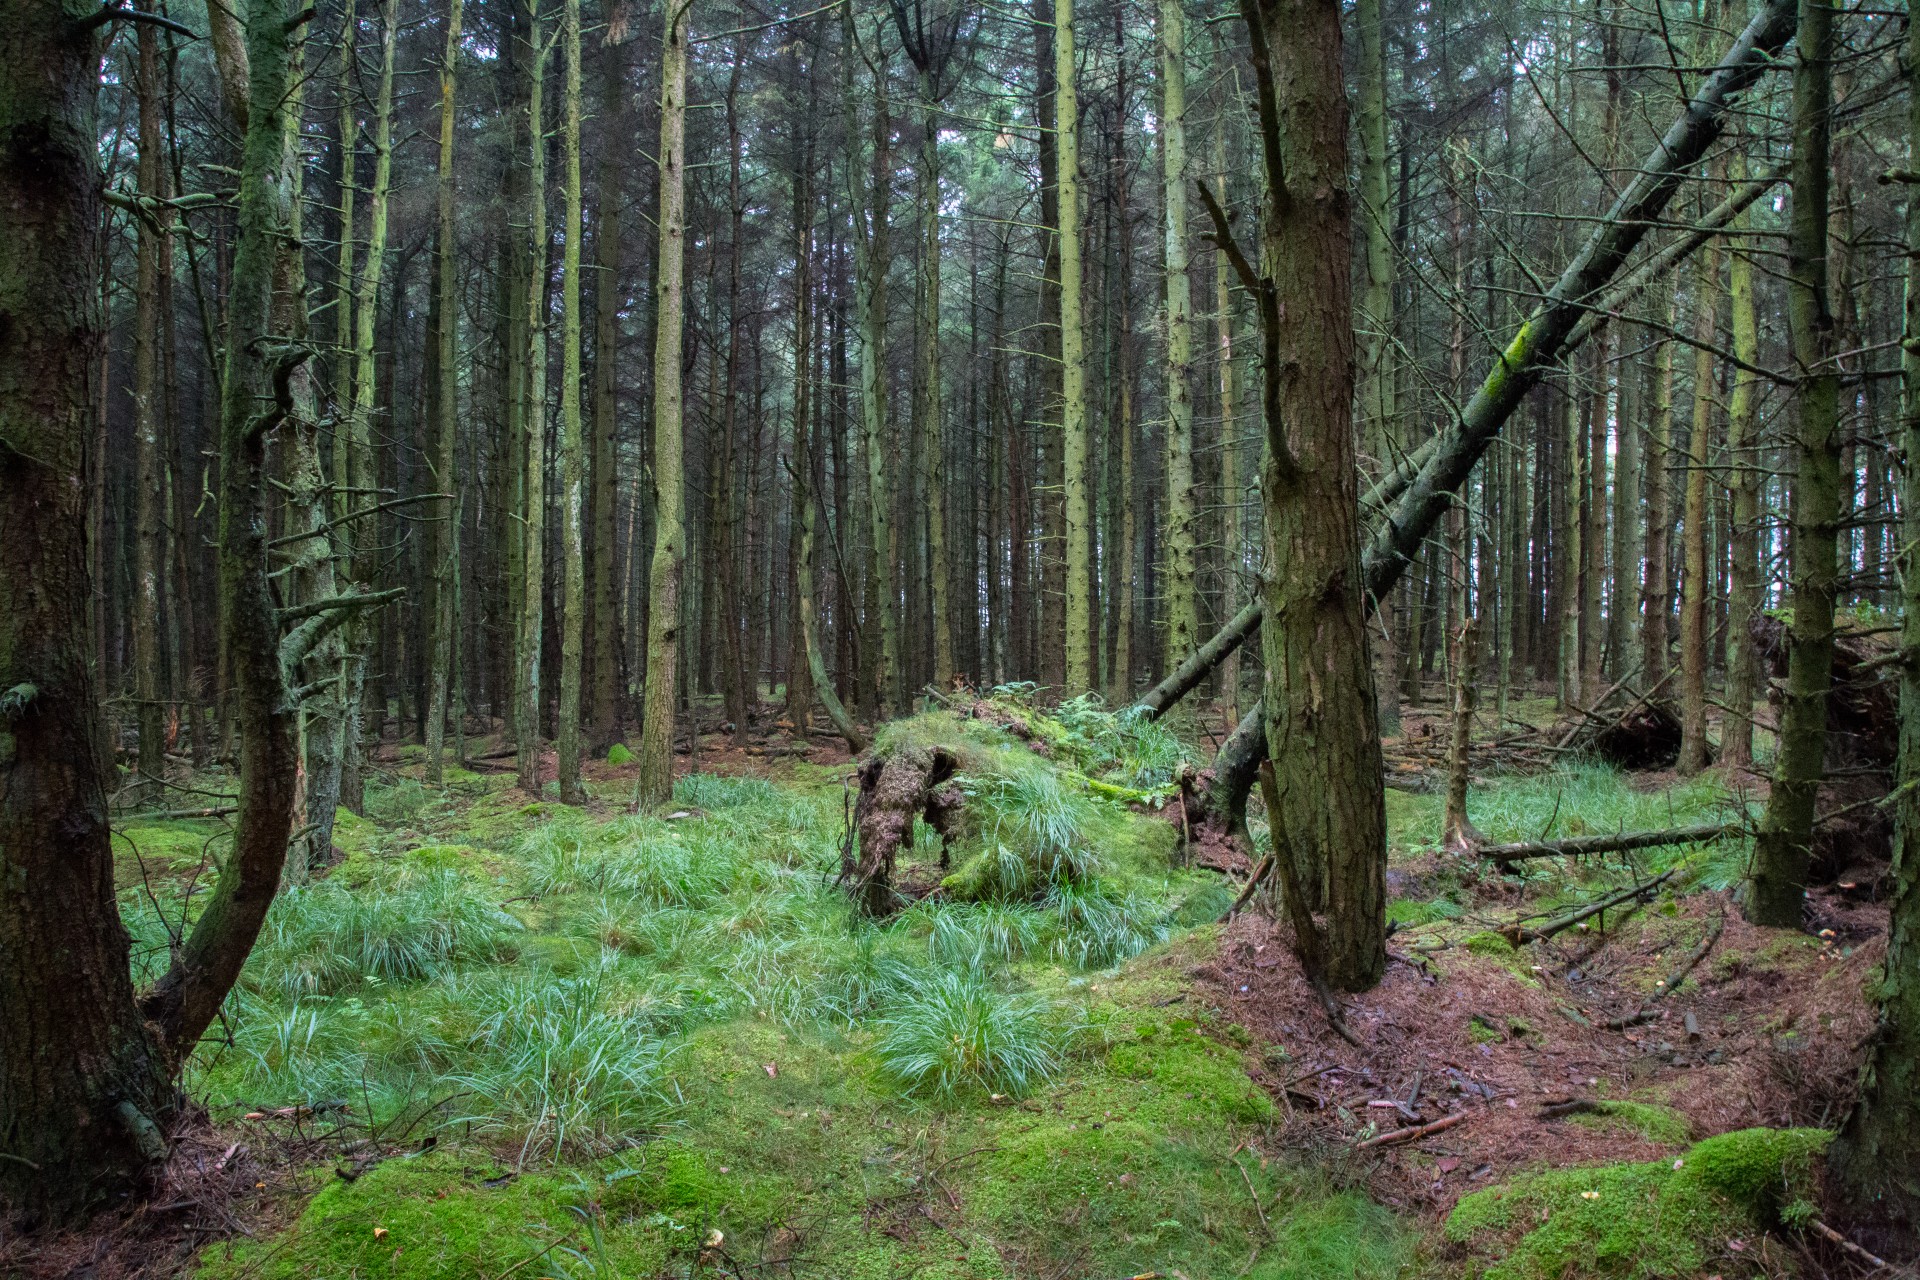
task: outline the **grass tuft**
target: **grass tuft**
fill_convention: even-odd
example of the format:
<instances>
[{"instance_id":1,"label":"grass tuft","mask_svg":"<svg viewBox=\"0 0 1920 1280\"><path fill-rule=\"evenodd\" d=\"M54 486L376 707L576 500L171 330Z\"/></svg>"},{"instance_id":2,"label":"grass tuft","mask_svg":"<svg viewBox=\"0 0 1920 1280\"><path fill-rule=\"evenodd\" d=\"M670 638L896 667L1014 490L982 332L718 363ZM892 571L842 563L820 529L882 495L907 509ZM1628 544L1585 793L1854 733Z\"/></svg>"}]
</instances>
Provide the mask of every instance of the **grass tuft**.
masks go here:
<instances>
[{"instance_id":1,"label":"grass tuft","mask_svg":"<svg viewBox=\"0 0 1920 1280\"><path fill-rule=\"evenodd\" d=\"M1062 1055L1052 1005L1041 996L998 992L971 974L948 972L909 983L880 1020L882 1033L874 1049L885 1072L907 1092L948 1100L968 1090L1019 1096L1047 1081L1061 1068Z\"/></svg>"}]
</instances>

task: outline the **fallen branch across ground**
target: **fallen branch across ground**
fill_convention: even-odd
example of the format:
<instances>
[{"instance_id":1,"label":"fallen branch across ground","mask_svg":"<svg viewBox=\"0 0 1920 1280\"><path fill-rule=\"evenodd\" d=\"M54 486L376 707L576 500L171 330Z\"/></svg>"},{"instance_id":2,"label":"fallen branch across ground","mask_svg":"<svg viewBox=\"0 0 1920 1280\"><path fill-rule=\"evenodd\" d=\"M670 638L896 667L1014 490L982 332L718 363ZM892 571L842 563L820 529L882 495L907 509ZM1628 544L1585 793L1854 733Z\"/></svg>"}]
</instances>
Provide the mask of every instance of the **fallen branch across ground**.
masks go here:
<instances>
[{"instance_id":1,"label":"fallen branch across ground","mask_svg":"<svg viewBox=\"0 0 1920 1280\"><path fill-rule=\"evenodd\" d=\"M1656 1014L1654 1004L1677 989L1712 949L1724 932L1725 916L1718 916L1709 926L1701 941L1668 977L1660 982L1639 1011L1632 1015L1610 1020L1605 1024L1609 1030L1622 1030L1651 1020Z\"/></svg>"},{"instance_id":2,"label":"fallen branch across ground","mask_svg":"<svg viewBox=\"0 0 1920 1280\"><path fill-rule=\"evenodd\" d=\"M1500 932L1515 949L1531 941L1545 940L1610 908L1643 897L1676 874L1670 870L1649 881L1629 887L1589 905L1536 926L1524 926L1517 922L1504 927Z\"/></svg>"},{"instance_id":3,"label":"fallen branch across ground","mask_svg":"<svg viewBox=\"0 0 1920 1280\"><path fill-rule=\"evenodd\" d=\"M1409 1127L1384 1133L1355 1144L1354 1150L1362 1150L1374 1147L1395 1144L1420 1138L1451 1128L1469 1118L1471 1112L1461 1111L1423 1125Z\"/></svg>"},{"instance_id":4,"label":"fallen branch across ground","mask_svg":"<svg viewBox=\"0 0 1920 1280\"><path fill-rule=\"evenodd\" d=\"M1483 846L1478 851L1479 856L1503 864L1536 858L1565 856L1572 857L1674 845L1712 842L1745 834L1746 827L1736 824L1706 824L1663 830L1577 837L1551 841L1527 841Z\"/></svg>"}]
</instances>

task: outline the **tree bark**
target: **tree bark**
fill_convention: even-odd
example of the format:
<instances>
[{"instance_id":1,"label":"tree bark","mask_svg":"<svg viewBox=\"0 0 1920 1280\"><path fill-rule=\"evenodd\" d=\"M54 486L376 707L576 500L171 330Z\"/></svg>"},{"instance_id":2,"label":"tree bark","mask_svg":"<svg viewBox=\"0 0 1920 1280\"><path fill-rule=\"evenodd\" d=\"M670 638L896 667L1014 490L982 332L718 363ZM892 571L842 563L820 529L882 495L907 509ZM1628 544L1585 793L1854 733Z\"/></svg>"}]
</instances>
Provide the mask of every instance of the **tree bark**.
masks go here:
<instances>
[{"instance_id":1,"label":"tree bark","mask_svg":"<svg viewBox=\"0 0 1920 1280\"><path fill-rule=\"evenodd\" d=\"M1920 947L1920 553L1920 468L1905 468L1901 496L1901 535L1896 542L1902 593L1899 744L1894 808L1895 852L1887 953L1879 995L1879 1017L1859 1083L1858 1096L1827 1156L1830 1175L1862 1216L1885 1217L1910 1228L1920 1223L1920 967L1915 950ZM1901 353L1900 443L1909 459L1920 458L1920 202L1910 190L1906 213L1908 260ZM1909 108L1910 165L1920 164L1920 94L1915 94ZM1906 53L1909 65L1920 65L1920 24L1909 24Z\"/></svg>"},{"instance_id":2,"label":"tree bark","mask_svg":"<svg viewBox=\"0 0 1920 1280\"><path fill-rule=\"evenodd\" d=\"M581 73L580 0L563 0L564 99L563 156L565 191L562 303L563 307L561 417L559 446L561 470L561 550L563 585L558 731L558 784L561 803L580 804L587 798L580 778L583 653L588 602L584 550L586 455L581 408L582 334L580 279L583 208L580 153L582 104Z\"/></svg>"},{"instance_id":3,"label":"tree bark","mask_svg":"<svg viewBox=\"0 0 1920 1280\"><path fill-rule=\"evenodd\" d=\"M455 205L456 188L454 131L456 75L461 42L462 0L448 0L439 84L440 96L437 202L437 295L439 303L438 350L435 414L438 435L434 463L436 489L454 495L445 502L438 538L438 571L433 590L432 656L426 725L426 782L437 787L442 781L443 753L458 621L460 558L461 483L457 466L457 368L459 315Z\"/></svg>"},{"instance_id":4,"label":"tree bark","mask_svg":"<svg viewBox=\"0 0 1920 1280\"><path fill-rule=\"evenodd\" d=\"M1824 773L1827 705L1834 649L1833 620L1838 581L1836 524L1840 508L1839 381L1827 273L1833 41L1833 10L1828 0L1801 0L1800 56L1794 64L1792 207L1788 243L1788 313L1798 385L1797 466L1789 531L1792 570L1788 673L1781 707L1774 775L1756 842L1745 907L1749 918L1760 925L1800 927L1818 785Z\"/></svg>"},{"instance_id":5,"label":"tree bark","mask_svg":"<svg viewBox=\"0 0 1920 1280\"><path fill-rule=\"evenodd\" d=\"M541 711L541 667L544 615L547 455L545 413L547 394L547 329L549 281L546 199L546 143L543 94L548 46L541 31L538 0L527 0L527 135L529 162L525 256L528 271L525 296L518 300L526 349L521 441L516 444L522 458L520 495L521 591L514 664L516 769L519 787L536 798L540 795Z\"/></svg>"},{"instance_id":6,"label":"tree bark","mask_svg":"<svg viewBox=\"0 0 1920 1280\"><path fill-rule=\"evenodd\" d=\"M1347 128L1338 0L1242 0L1252 40L1268 193L1263 224L1264 502L1267 559L1265 651L1267 739L1281 810L1269 816L1277 858L1290 858L1308 902L1323 901L1328 920L1327 982L1343 990L1367 989L1385 968L1385 861L1384 775L1366 632L1367 603L1360 568L1358 469L1352 432L1353 340L1350 201L1347 184Z\"/></svg>"},{"instance_id":7,"label":"tree bark","mask_svg":"<svg viewBox=\"0 0 1920 1280\"><path fill-rule=\"evenodd\" d=\"M1091 435L1088 417L1079 167L1079 131L1073 0L1054 0L1053 54L1055 89L1054 134L1058 160L1058 222L1062 399L1062 459L1065 501L1065 693L1077 695L1095 687L1094 648Z\"/></svg>"},{"instance_id":8,"label":"tree bark","mask_svg":"<svg viewBox=\"0 0 1920 1280\"><path fill-rule=\"evenodd\" d=\"M1197 507L1193 462L1193 411L1190 376L1193 357L1191 288L1187 232L1186 87L1186 49L1184 0L1159 0L1158 13L1162 97L1159 133L1163 168L1165 259L1167 418L1165 445L1167 484L1166 524L1165 667L1172 670L1200 645L1197 593Z\"/></svg>"},{"instance_id":9,"label":"tree bark","mask_svg":"<svg viewBox=\"0 0 1920 1280\"><path fill-rule=\"evenodd\" d=\"M671 799L675 697L677 688L682 560L684 549L681 349L684 317L683 282L685 225L685 139L689 15L693 0L669 0L665 12L661 80L659 243L656 271L658 308L654 370L654 432L655 537L650 571L646 677L635 802L642 807L656 807Z\"/></svg>"},{"instance_id":10,"label":"tree bark","mask_svg":"<svg viewBox=\"0 0 1920 1280\"><path fill-rule=\"evenodd\" d=\"M8 7L0 17L0 205L8 229L0 261L0 443L0 646L0 1006L7 1011L0 1070L0 1200L30 1219L67 1221L143 1187L165 1148L142 1137L168 1121L174 1106L165 1049L134 1003L127 935L117 912L88 614L87 456L93 425L91 382L102 339L95 301L101 239L96 119L100 42L73 29L95 7L87 0L37 0Z\"/></svg>"}]
</instances>

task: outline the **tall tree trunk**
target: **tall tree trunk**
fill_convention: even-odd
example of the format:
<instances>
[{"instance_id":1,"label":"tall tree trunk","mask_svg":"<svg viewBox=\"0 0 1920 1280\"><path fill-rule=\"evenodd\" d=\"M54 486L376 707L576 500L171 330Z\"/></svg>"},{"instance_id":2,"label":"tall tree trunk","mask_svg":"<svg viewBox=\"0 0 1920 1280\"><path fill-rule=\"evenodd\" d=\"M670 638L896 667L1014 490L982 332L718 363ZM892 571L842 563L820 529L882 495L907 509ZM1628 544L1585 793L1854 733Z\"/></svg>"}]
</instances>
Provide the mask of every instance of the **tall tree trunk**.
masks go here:
<instances>
[{"instance_id":1,"label":"tall tree trunk","mask_svg":"<svg viewBox=\"0 0 1920 1280\"><path fill-rule=\"evenodd\" d=\"M389 227L389 195L391 183L394 62L399 22L395 0L387 0L382 11L381 59L371 128L375 170L368 193L367 244L355 283L352 392L346 430L346 493L343 499L348 519L347 543L352 549L351 581L362 593L370 590L376 569L377 523L358 513L376 503L378 484L374 456L373 419L378 388L376 330ZM367 610L354 612L343 662L343 712L340 741L342 779L340 803L358 813L363 807L363 760L366 753L364 700L370 651L376 639Z\"/></svg>"},{"instance_id":2,"label":"tall tree trunk","mask_svg":"<svg viewBox=\"0 0 1920 1280\"><path fill-rule=\"evenodd\" d=\"M1671 592L1669 575L1671 490L1670 461L1673 440L1674 354L1671 341L1659 342L1653 373L1653 399L1645 459L1646 511L1644 565L1640 602L1642 633L1641 679L1647 689L1655 688L1666 676L1670 629L1669 602ZM1669 328L1675 315L1671 297L1665 314Z\"/></svg>"},{"instance_id":3,"label":"tall tree trunk","mask_svg":"<svg viewBox=\"0 0 1920 1280\"><path fill-rule=\"evenodd\" d=\"M814 204L811 177L813 158L810 138L804 137L805 126L796 112L793 137L792 210L794 239L793 322L792 454L787 468L793 489L789 547L791 588L786 710L797 735L804 737L809 733L816 683L811 654L817 639L808 634L805 619L813 574L810 517L802 508L813 501L811 481L814 341L813 230Z\"/></svg>"},{"instance_id":4,"label":"tall tree trunk","mask_svg":"<svg viewBox=\"0 0 1920 1280\"><path fill-rule=\"evenodd\" d=\"M1920 553L1920 469L1908 462L1900 495L1901 535L1896 542L1902 592L1899 749L1893 814L1895 830L1894 882L1883 980L1878 984L1879 1018L1860 1079L1858 1096L1828 1155L1828 1170L1844 1196L1866 1216L1888 1218L1911 1229L1920 1222L1920 979L1915 950L1920 947ZM1902 394L1899 442L1909 460L1920 457L1920 197L1920 188L1909 187L1906 214L1908 260L1901 353ZM1920 165L1920 94L1914 94L1909 105L1909 166ZM1920 66L1920 24L1909 24L1906 49L1908 65Z\"/></svg>"},{"instance_id":5,"label":"tall tree trunk","mask_svg":"<svg viewBox=\"0 0 1920 1280\"><path fill-rule=\"evenodd\" d=\"M71 1220L142 1187L165 1151L154 1128L174 1107L165 1051L135 1005L127 936L116 907L97 697L89 662L87 479L93 375L102 340L96 290L100 262L97 103L100 41L74 29L93 7L78 0L37 0L10 6L0 16L0 37L10 69L0 101L0 209L6 210L7 233L0 254L0 425L0 639L0 1006L7 1010L0 1069L0 1201L34 1219Z\"/></svg>"},{"instance_id":6,"label":"tall tree trunk","mask_svg":"<svg viewBox=\"0 0 1920 1280\"><path fill-rule=\"evenodd\" d=\"M162 229L173 221L172 210L163 203L145 206L138 224L133 406L135 457L134 593L129 609L134 651L135 697L137 705L139 797L161 799L165 769L165 658L161 640L165 524L161 430L163 412L160 367L163 324L171 321L161 313L163 271L170 272L170 235ZM165 110L159 47L160 32L150 25L140 25L137 38L138 180L142 200L165 203L169 196L163 153Z\"/></svg>"},{"instance_id":7,"label":"tall tree trunk","mask_svg":"<svg viewBox=\"0 0 1920 1280\"><path fill-rule=\"evenodd\" d=\"M1338 0L1242 0L1252 39L1268 190L1263 235L1264 426L1268 446L1263 479L1268 577L1265 588L1266 739L1279 789L1281 813L1269 815L1278 855L1293 860L1303 885L1320 884L1328 920L1327 982L1350 991L1376 984L1385 967L1385 862L1384 774L1366 633L1366 589L1360 570L1358 469L1352 432L1353 334L1347 131Z\"/></svg>"},{"instance_id":8,"label":"tall tree trunk","mask_svg":"<svg viewBox=\"0 0 1920 1280\"><path fill-rule=\"evenodd\" d=\"M1762 608L1765 583L1760 562L1761 483L1756 378L1743 370L1734 370L1729 406L1727 458L1731 503L1729 605L1726 714L1722 730L1722 760L1730 769L1753 764L1753 710L1756 697L1757 671L1749 624ZM1744 365L1755 368L1759 361L1758 325L1749 252L1737 241L1728 264L1733 356ZM1744 179L1744 163L1736 158L1737 178ZM1743 216L1737 226L1744 231L1749 220Z\"/></svg>"},{"instance_id":9,"label":"tall tree trunk","mask_svg":"<svg viewBox=\"0 0 1920 1280\"><path fill-rule=\"evenodd\" d=\"M462 0L448 0L440 75L439 148L437 194L437 292L439 312L435 416L438 435L434 465L436 490L454 495L444 504L439 536L438 574L433 591L433 639L426 727L426 782L440 785L458 618L460 563L461 480L457 467L458 260L455 203L457 185L454 167L455 94L458 57L461 45Z\"/></svg>"},{"instance_id":10,"label":"tall tree trunk","mask_svg":"<svg viewBox=\"0 0 1920 1280\"><path fill-rule=\"evenodd\" d=\"M1188 656L1200 643L1197 579L1198 508L1193 465L1194 450L1191 375L1193 356L1191 283L1189 270L1186 138L1186 49L1184 0L1158 0L1162 101L1159 128L1163 167L1165 255L1167 419L1165 445L1167 483L1165 629L1164 662L1169 670Z\"/></svg>"},{"instance_id":11,"label":"tall tree trunk","mask_svg":"<svg viewBox=\"0 0 1920 1280\"><path fill-rule=\"evenodd\" d=\"M1824 773L1827 704L1834 648L1833 621L1837 587L1836 526L1840 504L1839 382L1827 274L1833 10L1827 0L1801 0L1799 56L1794 65L1793 96L1792 205L1788 244L1788 314L1798 385L1797 466L1789 531L1791 572L1788 675L1782 701L1773 782L1757 836L1746 901L1747 916L1757 924L1800 927L1818 785Z\"/></svg>"},{"instance_id":12,"label":"tall tree trunk","mask_svg":"<svg viewBox=\"0 0 1920 1280\"><path fill-rule=\"evenodd\" d=\"M1062 379L1062 458L1065 504L1065 692L1084 693L1094 686L1095 620L1092 601L1093 567L1091 437L1087 405L1083 271L1079 169L1079 124L1072 0L1054 0L1055 139L1058 163L1061 373Z\"/></svg>"},{"instance_id":13,"label":"tall tree trunk","mask_svg":"<svg viewBox=\"0 0 1920 1280\"><path fill-rule=\"evenodd\" d=\"M886 362L887 282L890 255L891 119L884 51L876 31L874 111L868 147L850 153L845 169L854 233L856 320L860 344L860 401L867 466L869 561L881 640L876 659L876 694L879 717L885 718L905 703L898 601L893 572L897 548L891 482L892 447L888 439ZM843 86L847 135L852 140L860 136L854 79L854 57L846 57ZM858 34L851 6L843 16L847 45L856 45Z\"/></svg>"},{"instance_id":14,"label":"tall tree trunk","mask_svg":"<svg viewBox=\"0 0 1920 1280\"><path fill-rule=\"evenodd\" d=\"M587 591L584 551L586 457L580 398L582 374L580 273L583 212L580 152L581 116L581 52L579 0L563 0L562 36L565 60L564 89L563 160L565 188L563 288L563 359L560 436L561 492L560 517L563 588L561 658L558 721L558 783L561 803L580 804L587 798L580 776L581 750L582 652L586 634Z\"/></svg>"},{"instance_id":15,"label":"tall tree trunk","mask_svg":"<svg viewBox=\"0 0 1920 1280\"><path fill-rule=\"evenodd\" d=\"M617 535L619 322L621 302L623 184L625 152L615 144L603 149L599 170L595 228L595 321L589 524L591 530L590 687L587 695L588 743L594 753L605 751L616 739L621 712L620 682L621 660L619 601L615 585ZM613 142L625 137L628 124L625 46L626 32L609 30L604 39L603 137ZM728 620L737 618L737 595L727 592Z\"/></svg>"},{"instance_id":16,"label":"tall tree trunk","mask_svg":"<svg viewBox=\"0 0 1920 1280\"><path fill-rule=\"evenodd\" d=\"M683 540L683 468L681 354L684 313L683 286L685 222L685 136L690 0L666 5L661 77L660 191L658 210L659 245L656 269L658 309L654 371L654 445L655 535L650 573L646 676L635 802L643 807L659 806L671 799L675 697L677 685Z\"/></svg>"},{"instance_id":17,"label":"tall tree trunk","mask_svg":"<svg viewBox=\"0 0 1920 1280\"><path fill-rule=\"evenodd\" d=\"M516 769L519 787L537 798L540 794L541 714L541 667L544 613L547 454L545 416L547 392L547 331L549 276L546 201L546 141L543 104L547 46L540 27L539 0L527 0L527 117L529 153L525 258L528 269L525 295L519 302L526 348L524 405L522 412L520 514L522 561L519 625L515 649L515 713Z\"/></svg>"},{"instance_id":18,"label":"tall tree trunk","mask_svg":"<svg viewBox=\"0 0 1920 1280\"><path fill-rule=\"evenodd\" d=\"M1712 428L1717 395L1712 352L1716 334L1720 292L1718 241L1709 244L1696 258L1694 337L1701 345L1695 349L1692 423L1687 450L1683 526L1683 559L1680 619L1680 681L1682 736L1676 769L1681 776L1692 776L1708 765L1710 752L1707 736L1707 676L1709 605L1715 584L1708 557L1708 494Z\"/></svg>"},{"instance_id":19,"label":"tall tree trunk","mask_svg":"<svg viewBox=\"0 0 1920 1280\"><path fill-rule=\"evenodd\" d=\"M1365 242L1365 284L1360 303L1357 395L1362 445L1387 467L1394 459L1396 392L1392 350L1396 272L1392 235L1393 217L1383 0L1357 0L1355 15L1358 56L1358 137L1361 145L1358 217ZM1387 599L1378 602L1380 646L1375 663L1382 732L1391 735L1400 732L1396 647L1391 643L1393 620Z\"/></svg>"}]
</instances>

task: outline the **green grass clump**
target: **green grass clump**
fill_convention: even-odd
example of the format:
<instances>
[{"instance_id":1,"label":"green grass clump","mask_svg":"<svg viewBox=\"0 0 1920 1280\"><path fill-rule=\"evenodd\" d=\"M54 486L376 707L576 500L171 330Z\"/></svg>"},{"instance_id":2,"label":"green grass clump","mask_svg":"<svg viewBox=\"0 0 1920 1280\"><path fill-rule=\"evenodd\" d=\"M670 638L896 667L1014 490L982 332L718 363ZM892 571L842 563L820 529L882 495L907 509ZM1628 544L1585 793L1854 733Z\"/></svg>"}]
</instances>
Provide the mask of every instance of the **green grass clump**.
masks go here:
<instances>
[{"instance_id":1,"label":"green grass clump","mask_svg":"<svg viewBox=\"0 0 1920 1280\"><path fill-rule=\"evenodd\" d=\"M654 1025L654 1010L642 1004L616 1009L601 973L565 978L536 973L479 982L460 1002L479 1017L462 1046L473 1064L451 1078L487 1106L475 1119L483 1130L500 1134L518 1146L521 1161L549 1152L588 1153L609 1150L636 1136L665 1113L668 1100L661 1082L668 1051Z\"/></svg>"},{"instance_id":2,"label":"green grass clump","mask_svg":"<svg viewBox=\"0 0 1920 1280\"><path fill-rule=\"evenodd\" d=\"M881 1035L874 1049L885 1073L908 1091L947 1100L969 1090L1018 1096L1045 1082L1060 1068L1061 1046L1052 1005L1042 997L996 991L968 973L950 972L909 984L880 1020Z\"/></svg>"},{"instance_id":3,"label":"green grass clump","mask_svg":"<svg viewBox=\"0 0 1920 1280\"><path fill-rule=\"evenodd\" d=\"M369 977L384 982L408 982L444 976L454 964L491 962L508 953L522 925L459 870L409 867L390 884L354 890L334 879L284 891L274 908L246 975L250 985L296 996L333 993Z\"/></svg>"},{"instance_id":4,"label":"green grass clump","mask_svg":"<svg viewBox=\"0 0 1920 1280\"><path fill-rule=\"evenodd\" d=\"M606 755L606 760L609 765L620 767L635 763L637 758L631 750L622 743L616 743L608 748Z\"/></svg>"},{"instance_id":5,"label":"green grass clump","mask_svg":"<svg viewBox=\"0 0 1920 1280\"><path fill-rule=\"evenodd\" d=\"M1446 1221L1446 1237L1465 1245L1487 1265L1476 1273L1490 1280L1578 1280L1582 1277L1675 1277L1701 1275L1727 1262L1726 1241L1773 1225L1797 1211L1811 1188L1813 1158L1831 1137L1823 1131L1753 1129L1722 1135L1697 1144L1678 1160L1541 1171L1463 1198Z\"/></svg>"}]
</instances>

